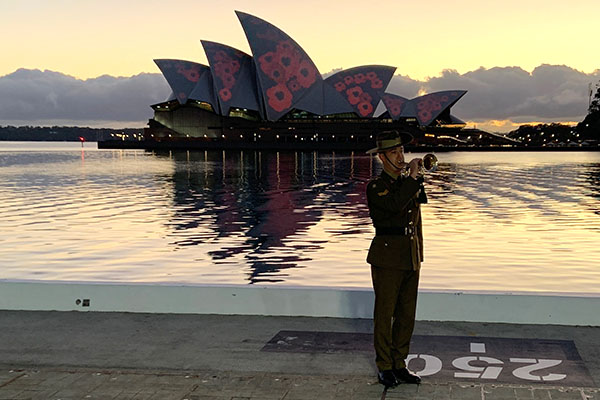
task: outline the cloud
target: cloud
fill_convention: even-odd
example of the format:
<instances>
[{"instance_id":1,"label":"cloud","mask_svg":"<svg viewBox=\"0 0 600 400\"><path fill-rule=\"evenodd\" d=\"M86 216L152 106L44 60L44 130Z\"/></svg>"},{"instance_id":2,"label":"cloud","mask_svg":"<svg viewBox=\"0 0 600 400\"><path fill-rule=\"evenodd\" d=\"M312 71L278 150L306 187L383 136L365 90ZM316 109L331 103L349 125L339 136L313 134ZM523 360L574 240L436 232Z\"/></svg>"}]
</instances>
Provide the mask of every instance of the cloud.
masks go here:
<instances>
[{"instance_id":1,"label":"cloud","mask_svg":"<svg viewBox=\"0 0 600 400\"><path fill-rule=\"evenodd\" d=\"M392 79L387 88L386 91L392 93L397 94L410 99L418 96L420 90L424 87L424 82L414 80L407 76L395 75ZM451 89L457 89L456 87Z\"/></svg>"},{"instance_id":2,"label":"cloud","mask_svg":"<svg viewBox=\"0 0 600 400\"><path fill-rule=\"evenodd\" d=\"M530 72L518 67L497 67L489 69L481 68L461 74L454 70L444 70L440 76L420 81L401 75L394 76L386 91L410 98L416 97L419 92L431 92L456 89L469 91L452 109L453 114L466 121L482 122L493 120L506 122L489 126L508 126L512 123L523 123L531 121L581 121L587 112L588 98L588 83L600 81L600 70L587 74L567 66L555 65L541 65ZM22 121L21 124L42 125L52 121L71 122L75 125L115 126L119 123L143 127L152 115L151 105L165 100L172 92L161 74L145 73L129 77L114 77L105 75L92 79L82 80L53 71L20 69L0 78L0 124L7 124L12 121Z\"/></svg>"},{"instance_id":3,"label":"cloud","mask_svg":"<svg viewBox=\"0 0 600 400\"><path fill-rule=\"evenodd\" d=\"M114 77L105 75L92 79L82 80L56 72L35 70L19 69L13 73L0 78L0 123L7 121L26 121L31 125L42 124L46 121L72 121L72 124L84 124L90 121L105 121L112 124L120 122L126 123L137 122L138 126L143 126L152 115L154 111L148 106L165 100L170 93L169 87L161 74L144 73L130 77Z\"/></svg>"},{"instance_id":4,"label":"cloud","mask_svg":"<svg viewBox=\"0 0 600 400\"><path fill-rule=\"evenodd\" d=\"M587 114L588 100L588 83L600 81L600 70L587 74L566 66L550 65L541 65L530 73L519 67L499 67L488 69L482 68L462 74L452 70L446 70L438 77L428 79L423 85L427 92L454 89L468 90L467 94L453 108L453 113L462 119L481 120L510 120L514 121L533 120L549 121L554 120L581 120Z\"/></svg>"}]
</instances>

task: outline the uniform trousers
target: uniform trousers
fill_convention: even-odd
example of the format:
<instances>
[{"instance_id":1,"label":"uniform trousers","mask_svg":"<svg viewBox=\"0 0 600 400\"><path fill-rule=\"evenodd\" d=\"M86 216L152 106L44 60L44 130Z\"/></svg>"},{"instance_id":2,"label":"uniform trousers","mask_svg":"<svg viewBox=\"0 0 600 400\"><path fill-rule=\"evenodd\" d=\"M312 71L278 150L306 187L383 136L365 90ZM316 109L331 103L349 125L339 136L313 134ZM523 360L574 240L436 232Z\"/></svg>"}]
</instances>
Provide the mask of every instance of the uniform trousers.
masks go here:
<instances>
[{"instance_id":1,"label":"uniform trousers","mask_svg":"<svg viewBox=\"0 0 600 400\"><path fill-rule=\"evenodd\" d=\"M375 295L374 318L374 345L376 353L376 365L380 371L406 367L405 360L408 355L410 342L414 330L419 276L419 271L377 267L371 266L372 279Z\"/></svg>"}]
</instances>

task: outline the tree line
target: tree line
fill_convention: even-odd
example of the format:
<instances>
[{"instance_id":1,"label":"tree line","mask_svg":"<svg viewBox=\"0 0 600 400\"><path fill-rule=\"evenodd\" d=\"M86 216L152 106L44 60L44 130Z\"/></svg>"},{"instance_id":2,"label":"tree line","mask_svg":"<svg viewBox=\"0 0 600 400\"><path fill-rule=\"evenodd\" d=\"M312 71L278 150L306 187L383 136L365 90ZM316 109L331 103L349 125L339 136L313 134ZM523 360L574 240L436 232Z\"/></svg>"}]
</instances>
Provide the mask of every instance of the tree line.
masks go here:
<instances>
[{"instance_id":1,"label":"tree line","mask_svg":"<svg viewBox=\"0 0 600 400\"><path fill-rule=\"evenodd\" d=\"M590 139L600 140L600 80L596 85L596 91L591 101L588 109L588 113L584 120L577 125L577 130L582 137Z\"/></svg>"}]
</instances>

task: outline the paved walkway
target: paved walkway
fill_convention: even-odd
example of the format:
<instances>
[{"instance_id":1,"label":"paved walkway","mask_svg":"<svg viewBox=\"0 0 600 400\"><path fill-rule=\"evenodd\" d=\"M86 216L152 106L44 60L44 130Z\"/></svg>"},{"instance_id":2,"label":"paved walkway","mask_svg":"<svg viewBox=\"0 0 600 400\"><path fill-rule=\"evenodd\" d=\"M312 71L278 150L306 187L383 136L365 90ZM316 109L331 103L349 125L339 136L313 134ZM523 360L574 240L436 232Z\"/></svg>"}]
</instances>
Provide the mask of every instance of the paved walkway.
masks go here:
<instances>
[{"instance_id":1,"label":"paved walkway","mask_svg":"<svg viewBox=\"0 0 600 400\"><path fill-rule=\"evenodd\" d=\"M383 387L376 382L373 354L369 352L269 352L260 350L280 331L349 332L369 333L372 321L328 318L199 315L156 315L152 314L25 312L0 311L0 399L220 399L312 399L381 399L383 394ZM597 384L575 387L564 387L554 383L489 383L474 379L435 378L426 376L422 385L401 385L384 393L387 399L575 399L579 400L600 399L600 389ZM593 382L600 382L600 328L443 322L419 322L416 327L416 335L469 336L476 341L486 337L560 340L573 342Z\"/></svg>"},{"instance_id":2,"label":"paved walkway","mask_svg":"<svg viewBox=\"0 0 600 400\"><path fill-rule=\"evenodd\" d=\"M266 399L304 400L325 399L381 399L384 389L369 376L341 377L337 375L323 375L315 376L267 373L209 372L191 374L144 371L93 371L53 369L4 372L0 376L1 380L9 383L0 387L0 399L70 399L107 399L198 400L213 399L217 400ZM528 386L520 385L498 385L458 382L433 383L427 382L420 385L402 385L387 391L384 397L388 399L459 399L463 400L478 399L512 399L546 399L551 400L567 399L580 400L600 398L600 391L596 389Z\"/></svg>"}]
</instances>

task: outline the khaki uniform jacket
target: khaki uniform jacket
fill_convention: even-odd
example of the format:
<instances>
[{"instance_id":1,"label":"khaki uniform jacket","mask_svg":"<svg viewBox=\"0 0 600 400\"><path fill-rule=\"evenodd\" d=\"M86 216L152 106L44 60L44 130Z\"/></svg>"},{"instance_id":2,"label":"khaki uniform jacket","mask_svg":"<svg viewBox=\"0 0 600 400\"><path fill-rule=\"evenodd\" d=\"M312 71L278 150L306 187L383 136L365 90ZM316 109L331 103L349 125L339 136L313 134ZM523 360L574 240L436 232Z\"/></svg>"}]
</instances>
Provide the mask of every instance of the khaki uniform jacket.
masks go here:
<instances>
[{"instance_id":1,"label":"khaki uniform jacket","mask_svg":"<svg viewBox=\"0 0 600 400\"><path fill-rule=\"evenodd\" d=\"M410 177L396 179L384 170L379 177L369 182L367 189L367 199L371 218L376 229L381 228L402 231L407 227L415 231L411 234L406 235L392 234L384 234L376 235L372 241L367 258L367 262L374 266L404 270L419 270L423 258L423 244L422 223L420 209L420 204L428 201L422 186L422 177L416 180Z\"/></svg>"}]
</instances>

